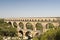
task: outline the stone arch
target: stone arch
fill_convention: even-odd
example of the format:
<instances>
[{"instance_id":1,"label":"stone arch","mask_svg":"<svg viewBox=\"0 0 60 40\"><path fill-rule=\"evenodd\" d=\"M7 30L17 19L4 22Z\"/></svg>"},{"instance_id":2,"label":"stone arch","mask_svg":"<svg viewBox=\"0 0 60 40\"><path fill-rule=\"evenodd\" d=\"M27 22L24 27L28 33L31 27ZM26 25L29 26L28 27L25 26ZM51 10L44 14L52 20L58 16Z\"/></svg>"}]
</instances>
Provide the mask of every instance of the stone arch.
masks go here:
<instances>
[{"instance_id":1,"label":"stone arch","mask_svg":"<svg viewBox=\"0 0 60 40\"><path fill-rule=\"evenodd\" d=\"M36 30L43 30L43 27L41 23L36 23Z\"/></svg>"},{"instance_id":2,"label":"stone arch","mask_svg":"<svg viewBox=\"0 0 60 40\"><path fill-rule=\"evenodd\" d=\"M32 21L34 21L33 18Z\"/></svg>"},{"instance_id":3,"label":"stone arch","mask_svg":"<svg viewBox=\"0 0 60 40\"><path fill-rule=\"evenodd\" d=\"M21 30L18 32L22 34L23 37L23 31Z\"/></svg>"},{"instance_id":4,"label":"stone arch","mask_svg":"<svg viewBox=\"0 0 60 40\"><path fill-rule=\"evenodd\" d=\"M29 19L26 20L29 21Z\"/></svg>"},{"instance_id":5,"label":"stone arch","mask_svg":"<svg viewBox=\"0 0 60 40\"><path fill-rule=\"evenodd\" d=\"M28 22L27 24L26 22L26 28L29 29L33 30L33 25L32 24Z\"/></svg>"},{"instance_id":6,"label":"stone arch","mask_svg":"<svg viewBox=\"0 0 60 40\"><path fill-rule=\"evenodd\" d=\"M24 25L21 21L19 24L19 26L22 30L24 26Z\"/></svg>"},{"instance_id":7,"label":"stone arch","mask_svg":"<svg viewBox=\"0 0 60 40\"><path fill-rule=\"evenodd\" d=\"M42 18L41 21L44 21Z\"/></svg>"},{"instance_id":8,"label":"stone arch","mask_svg":"<svg viewBox=\"0 0 60 40\"><path fill-rule=\"evenodd\" d=\"M22 22L22 19L21 20Z\"/></svg>"},{"instance_id":9,"label":"stone arch","mask_svg":"<svg viewBox=\"0 0 60 40\"><path fill-rule=\"evenodd\" d=\"M31 20L32 19L28 20L31 21Z\"/></svg>"},{"instance_id":10,"label":"stone arch","mask_svg":"<svg viewBox=\"0 0 60 40\"><path fill-rule=\"evenodd\" d=\"M19 32L19 37L23 38L23 31L21 29Z\"/></svg>"},{"instance_id":11,"label":"stone arch","mask_svg":"<svg viewBox=\"0 0 60 40\"><path fill-rule=\"evenodd\" d=\"M28 21L28 19L25 19L25 21Z\"/></svg>"},{"instance_id":12,"label":"stone arch","mask_svg":"<svg viewBox=\"0 0 60 40\"><path fill-rule=\"evenodd\" d=\"M11 25L13 24L9 21L8 24Z\"/></svg>"},{"instance_id":13,"label":"stone arch","mask_svg":"<svg viewBox=\"0 0 60 40\"><path fill-rule=\"evenodd\" d=\"M23 20L24 22L24 19Z\"/></svg>"},{"instance_id":14,"label":"stone arch","mask_svg":"<svg viewBox=\"0 0 60 40\"><path fill-rule=\"evenodd\" d=\"M24 34L27 36L28 36L32 33L29 31L28 31Z\"/></svg>"},{"instance_id":15,"label":"stone arch","mask_svg":"<svg viewBox=\"0 0 60 40\"><path fill-rule=\"evenodd\" d=\"M46 24L46 29L53 28L55 26L51 23L47 23L49 24Z\"/></svg>"},{"instance_id":16,"label":"stone arch","mask_svg":"<svg viewBox=\"0 0 60 40\"><path fill-rule=\"evenodd\" d=\"M47 21L47 19L44 20Z\"/></svg>"},{"instance_id":17,"label":"stone arch","mask_svg":"<svg viewBox=\"0 0 60 40\"><path fill-rule=\"evenodd\" d=\"M51 19L48 20L51 21Z\"/></svg>"},{"instance_id":18,"label":"stone arch","mask_svg":"<svg viewBox=\"0 0 60 40\"><path fill-rule=\"evenodd\" d=\"M13 25L16 29L17 27L17 23L15 22L13 22Z\"/></svg>"},{"instance_id":19,"label":"stone arch","mask_svg":"<svg viewBox=\"0 0 60 40\"><path fill-rule=\"evenodd\" d=\"M38 21L40 21L39 18Z\"/></svg>"},{"instance_id":20,"label":"stone arch","mask_svg":"<svg viewBox=\"0 0 60 40\"><path fill-rule=\"evenodd\" d=\"M8 27L13 27L13 25L11 21L8 21L7 23Z\"/></svg>"},{"instance_id":21,"label":"stone arch","mask_svg":"<svg viewBox=\"0 0 60 40\"><path fill-rule=\"evenodd\" d=\"M55 18L54 20L53 18L53 22L56 22Z\"/></svg>"}]
</instances>

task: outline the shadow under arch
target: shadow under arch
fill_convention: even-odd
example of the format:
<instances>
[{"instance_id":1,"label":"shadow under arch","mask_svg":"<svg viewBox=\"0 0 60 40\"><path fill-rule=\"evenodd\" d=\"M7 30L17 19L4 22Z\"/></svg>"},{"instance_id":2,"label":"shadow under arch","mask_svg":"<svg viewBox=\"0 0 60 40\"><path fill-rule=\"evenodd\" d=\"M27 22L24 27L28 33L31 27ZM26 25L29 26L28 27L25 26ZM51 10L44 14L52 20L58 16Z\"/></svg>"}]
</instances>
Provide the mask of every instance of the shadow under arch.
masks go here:
<instances>
[{"instance_id":1,"label":"shadow under arch","mask_svg":"<svg viewBox=\"0 0 60 40\"><path fill-rule=\"evenodd\" d=\"M15 22L13 22L14 27L17 28L17 23Z\"/></svg>"},{"instance_id":2,"label":"shadow under arch","mask_svg":"<svg viewBox=\"0 0 60 40\"><path fill-rule=\"evenodd\" d=\"M22 40L23 38L23 31L21 29L19 32L19 36L21 39Z\"/></svg>"},{"instance_id":3,"label":"shadow under arch","mask_svg":"<svg viewBox=\"0 0 60 40\"><path fill-rule=\"evenodd\" d=\"M46 29L53 28L54 28L54 25L51 23L47 23L46 25Z\"/></svg>"},{"instance_id":4,"label":"shadow under arch","mask_svg":"<svg viewBox=\"0 0 60 40\"><path fill-rule=\"evenodd\" d=\"M35 35L36 37L40 36L40 33L38 31Z\"/></svg>"},{"instance_id":5,"label":"shadow under arch","mask_svg":"<svg viewBox=\"0 0 60 40\"><path fill-rule=\"evenodd\" d=\"M24 26L24 25L21 21L19 24L19 26L22 30Z\"/></svg>"},{"instance_id":6,"label":"shadow under arch","mask_svg":"<svg viewBox=\"0 0 60 40\"><path fill-rule=\"evenodd\" d=\"M9 21L8 24L11 25L13 24Z\"/></svg>"},{"instance_id":7,"label":"shadow under arch","mask_svg":"<svg viewBox=\"0 0 60 40\"><path fill-rule=\"evenodd\" d=\"M11 22L10 21L6 24L10 27L13 27Z\"/></svg>"},{"instance_id":8,"label":"shadow under arch","mask_svg":"<svg viewBox=\"0 0 60 40\"><path fill-rule=\"evenodd\" d=\"M34 37L32 36L30 31L28 31L24 34L28 37L28 40L30 40Z\"/></svg>"},{"instance_id":9,"label":"shadow under arch","mask_svg":"<svg viewBox=\"0 0 60 40\"><path fill-rule=\"evenodd\" d=\"M23 31L21 30L18 32L22 34L23 37Z\"/></svg>"},{"instance_id":10,"label":"shadow under arch","mask_svg":"<svg viewBox=\"0 0 60 40\"><path fill-rule=\"evenodd\" d=\"M43 27L41 23L36 23L36 25L35 25L37 30L43 30Z\"/></svg>"},{"instance_id":11,"label":"shadow under arch","mask_svg":"<svg viewBox=\"0 0 60 40\"><path fill-rule=\"evenodd\" d=\"M26 22L26 28L32 30L33 30L33 25L32 24L28 22L27 24Z\"/></svg>"},{"instance_id":12,"label":"shadow under arch","mask_svg":"<svg viewBox=\"0 0 60 40\"><path fill-rule=\"evenodd\" d=\"M30 30L29 32L28 30L25 34L27 37L31 34Z\"/></svg>"}]
</instances>

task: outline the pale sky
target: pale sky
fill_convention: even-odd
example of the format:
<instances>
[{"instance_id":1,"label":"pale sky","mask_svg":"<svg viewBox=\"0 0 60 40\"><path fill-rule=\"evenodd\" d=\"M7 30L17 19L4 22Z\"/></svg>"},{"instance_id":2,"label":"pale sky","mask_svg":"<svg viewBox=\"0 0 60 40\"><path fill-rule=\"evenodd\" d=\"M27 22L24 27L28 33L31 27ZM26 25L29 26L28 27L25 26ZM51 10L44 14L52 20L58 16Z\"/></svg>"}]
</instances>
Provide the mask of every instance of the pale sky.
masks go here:
<instances>
[{"instance_id":1,"label":"pale sky","mask_svg":"<svg viewBox=\"0 0 60 40\"><path fill-rule=\"evenodd\" d=\"M0 0L0 18L3 17L60 17L60 0Z\"/></svg>"}]
</instances>

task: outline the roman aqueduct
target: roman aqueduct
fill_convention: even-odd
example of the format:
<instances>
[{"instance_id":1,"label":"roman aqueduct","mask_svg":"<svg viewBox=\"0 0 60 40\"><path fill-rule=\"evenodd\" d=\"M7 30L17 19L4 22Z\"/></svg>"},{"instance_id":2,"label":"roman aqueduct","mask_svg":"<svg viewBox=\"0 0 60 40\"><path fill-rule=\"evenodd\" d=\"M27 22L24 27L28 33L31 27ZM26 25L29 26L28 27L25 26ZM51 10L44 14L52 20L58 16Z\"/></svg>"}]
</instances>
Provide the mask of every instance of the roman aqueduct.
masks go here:
<instances>
[{"instance_id":1,"label":"roman aqueduct","mask_svg":"<svg viewBox=\"0 0 60 40\"><path fill-rule=\"evenodd\" d=\"M4 21L8 23L10 22L14 28L13 22L14 23L18 24L17 25L17 29L18 33L18 36L20 32L23 33L24 36L22 37L25 37L26 32L30 31L32 35L33 36L34 36L38 33L46 32L49 28L49 24L53 25L54 27L58 27L60 25L59 18L60 17L23 17L19 18L5 18L5 20ZM42 31L38 30L36 25L39 24L41 27L42 25ZM30 25L31 29L28 28L28 25ZM22 25L19 25L20 24Z\"/></svg>"}]
</instances>

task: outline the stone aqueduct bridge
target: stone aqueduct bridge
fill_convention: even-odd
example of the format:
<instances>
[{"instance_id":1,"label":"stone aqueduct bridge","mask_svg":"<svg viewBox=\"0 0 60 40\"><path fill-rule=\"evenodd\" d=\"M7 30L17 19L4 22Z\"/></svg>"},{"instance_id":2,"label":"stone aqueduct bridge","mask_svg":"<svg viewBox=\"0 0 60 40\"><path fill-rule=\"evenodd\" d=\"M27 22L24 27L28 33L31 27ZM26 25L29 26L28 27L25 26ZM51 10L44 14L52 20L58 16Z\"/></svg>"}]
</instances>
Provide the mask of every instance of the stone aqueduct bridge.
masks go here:
<instances>
[{"instance_id":1,"label":"stone aqueduct bridge","mask_svg":"<svg viewBox=\"0 0 60 40\"><path fill-rule=\"evenodd\" d=\"M23 17L19 18L5 18L5 22L8 22L6 23L11 22L13 27L14 27L13 24L15 21L17 23L17 27L18 31L22 31L24 36L26 32L29 31L31 32L33 36L36 36L34 35L40 31L37 31L36 26L37 23L41 23L43 28L43 32L44 32L48 29L46 29L46 25L49 23L51 23L55 26L53 27L58 27L59 25L59 18L57 17ZM30 30L26 28L26 25L28 22L32 24L33 26L33 30ZM19 26L19 24L20 22L22 22L24 26L22 30ZM18 32L18 34L19 34L19 33Z\"/></svg>"}]
</instances>

